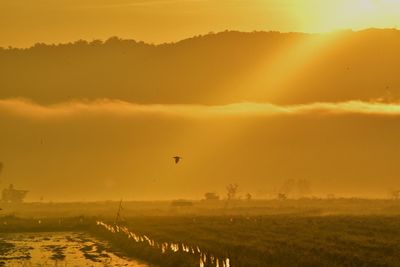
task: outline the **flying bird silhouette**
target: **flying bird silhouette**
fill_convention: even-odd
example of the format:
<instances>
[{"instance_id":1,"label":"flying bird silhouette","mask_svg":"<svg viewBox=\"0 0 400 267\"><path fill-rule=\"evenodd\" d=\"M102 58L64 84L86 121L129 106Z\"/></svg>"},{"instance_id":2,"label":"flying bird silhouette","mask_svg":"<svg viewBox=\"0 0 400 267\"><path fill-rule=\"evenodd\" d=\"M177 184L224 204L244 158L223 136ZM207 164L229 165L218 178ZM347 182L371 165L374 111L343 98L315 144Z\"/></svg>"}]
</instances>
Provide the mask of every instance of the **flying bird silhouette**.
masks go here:
<instances>
[{"instance_id":1,"label":"flying bird silhouette","mask_svg":"<svg viewBox=\"0 0 400 267\"><path fill-rule=\"evenodd\" d=\"M178 162L183 158L179 156L177 156L173 157L173 158L175 162L175 164L176 164L180 163Z\"/></svg>"}]
</instances>

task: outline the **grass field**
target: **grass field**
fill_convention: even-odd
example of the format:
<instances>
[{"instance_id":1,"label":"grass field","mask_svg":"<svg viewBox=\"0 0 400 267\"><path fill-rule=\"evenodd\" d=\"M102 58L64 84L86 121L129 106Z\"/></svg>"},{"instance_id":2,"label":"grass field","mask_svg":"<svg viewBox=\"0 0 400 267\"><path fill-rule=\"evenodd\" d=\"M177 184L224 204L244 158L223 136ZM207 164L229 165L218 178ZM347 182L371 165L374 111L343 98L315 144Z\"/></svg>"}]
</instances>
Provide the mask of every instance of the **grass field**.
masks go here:
<instances>
[{"instance_id":1,"label":"grass field","mask_svg":"<svg viewBox=\"0 0 400 267\"><path fill-rule=\"evenodd\" d=\"M128 203L124 206L123 217L120 224L139 236L145 236L158 244L175 244L200 249L202 254L220 259L229 259L230 266L400 266L400 217L398 201L342 200L322 202L318 200L298 201L293 200L282 203L270 202L254 202L251 207L248 202L225 209L219 206L200 204L191 210L174 210L164 203L160 206L153 204L141 207L136 203ZM148 242L136 242L124 234L107 231L95 225L98 219L112 225L114 221L111 205L117 209L118 203L111 203L104 208L98 203L88 216L65 217L61 219L55 216L30 217L6 216L0 217L0 232L87 231L99 238L110 242L112 247L130 257L159 266L217 266L207 261L200 265L198 253L183 253L182 250L161 252L160 247L150 246ZM41 205L42 213L53 214ZM111 210L107 213L96 214L103 209ZM23 206L29 215L29 206ZM65 208L70 209L72 204L67 204ZM58 212L62 211L61 203ZM23 208L17 207L21 213Z\"/></svg>"},{"instance_id":2,"label":"grass field","mask_svg":"<svg viewBox=\"0 0 400 267\"><path fill-rule=\"evenodd\" d=\"M358 198L318 199L304 199L272 200L230 201L228 204L225 200L217 201L192 201L194 206L188 207L176 207L172 206L170 201L123 201L123 215L127 217L156 216L195 216L248 215L252 216L265 215L279 215L291 214L317 216L334 215L378 215L393 216L400 215L400 201L385 199L362 199ZM0 216L6 216L13 215L22 218L68 218L80 216L83 217L114 217L118 208L119 203L111 201L105 201L101 202L82 202L60 203L43 202L15 204L1 203L0 208L4 209L0 212Z\"/></svg>"},{"instance_id":3,"label":"grass field","mask_svg":"<svg viewBox=\"0 0 400 267\"><path fill-rule=\"evenodd\" d=\"M183 217L179 218L169 217L135 218L127 219L127 227L131 230L150 237L160 242L182 243L201 248L201 250L220 258L229 258L232 266L400 266L400 217L382 216L325 216L321 217L281 215L269 216L245 217L241 216L231 217L199 217L193 218ZM144 255L149 259L149 253L140 254L137 249L130 252L136 257L140 257ZM175 261L172 265L164 262L163 266L177 266ZM128 247L127 243L120 243ZM188 266L183 262L181 266Z\"/></svg>"}]
</instances>

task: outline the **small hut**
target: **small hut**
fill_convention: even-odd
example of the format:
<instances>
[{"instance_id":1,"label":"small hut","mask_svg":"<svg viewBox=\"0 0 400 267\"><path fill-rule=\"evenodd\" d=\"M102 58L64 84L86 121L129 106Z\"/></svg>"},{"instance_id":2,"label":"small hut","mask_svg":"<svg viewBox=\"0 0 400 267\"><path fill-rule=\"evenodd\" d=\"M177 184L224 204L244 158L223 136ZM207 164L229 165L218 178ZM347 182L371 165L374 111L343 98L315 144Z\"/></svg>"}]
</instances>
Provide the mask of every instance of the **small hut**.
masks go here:
<instances>
[{"instance_id":1,"label":"small hut","mask_svg":"<svg viewBox=\"0 0 400 267\"><path fill-rule=\"evenodd\" d=\"M3 189L2 194L2 199L0 199L4 202L11 203L22 203L28 192L27 190L20 190L14 189L14 187L11 183L8 188Z\"/></svg>"}]
</instances>

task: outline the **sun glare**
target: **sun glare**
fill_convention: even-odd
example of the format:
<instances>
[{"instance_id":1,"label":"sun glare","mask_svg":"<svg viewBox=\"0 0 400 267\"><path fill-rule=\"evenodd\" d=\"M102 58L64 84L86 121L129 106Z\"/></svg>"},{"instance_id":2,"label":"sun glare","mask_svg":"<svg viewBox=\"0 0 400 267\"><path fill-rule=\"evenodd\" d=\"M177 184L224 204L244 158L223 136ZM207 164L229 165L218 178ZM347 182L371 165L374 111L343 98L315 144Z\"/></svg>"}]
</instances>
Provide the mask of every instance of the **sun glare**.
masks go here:
<instances>
[{"instance_id":1,"label":"sun glare","mask_svg":"<svg viewBox=\"0 0 400 267\"><path fill-rule=\"evenodd\" d=\"M339 0L328 3L325 1L312 1L305 3L303 7L294 12L300 12L301 20L304 28L316 32L327 32L342 29L350 29L357 30L374 27L377 28L388 28L397 27L398 15L400 11L400 0Z\"/></svg>"}]
</instances>

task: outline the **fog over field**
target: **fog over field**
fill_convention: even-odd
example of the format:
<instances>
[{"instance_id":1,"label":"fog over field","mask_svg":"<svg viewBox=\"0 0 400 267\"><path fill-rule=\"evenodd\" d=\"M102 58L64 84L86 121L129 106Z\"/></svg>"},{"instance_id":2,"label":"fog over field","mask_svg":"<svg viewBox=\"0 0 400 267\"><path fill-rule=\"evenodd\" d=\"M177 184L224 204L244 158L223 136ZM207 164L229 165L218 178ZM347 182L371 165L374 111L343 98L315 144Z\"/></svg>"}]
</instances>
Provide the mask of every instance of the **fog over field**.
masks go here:
<instances>
[{"instance_id":1,"label":"fog over field","mask_svg":"<svg viewBox=\"0 0 400 267\"><path fill-rule=\"evenodd\" d=\"M1 158L5 167L1 179L3 185L13 184L19 188L31 190L26 200L73 201L117 199L141 200L181 198L201 199L206 191L225 194L225 185L232 183L238 184L242 195L250 193L257 198L273 198L288 179L307 180L310 185L308 197L332 194L345 197L387 198L390 192L399 188L397 160L400 111L399 101L400 81L396 68L400 59L400 32L396 30L372 30L323 34L304 34L269 32L240 33L226 32L195 37L178 42L156 46L117 38L93 42L80 41L68 44L50 45L38 44L28 49L0 49L0 84ZM176 154L184 159L176 166L171 159Z\"/></svg>"},{"instance_id":2,"label":"fog over field","mask_svg":"<svg viewBox=\"0 0 400 267\"><path fill-rule=\"evenodd\" d=\"M73 103L55 106L43 106L19 100L8 100L0 102L2 124L6 130L0 133L3 159L6 163L2 177L3 184L11 183L31 190L29 199L37 202L42 195L47 200L73 200L132 199L202 198L204 192L213 191L225 194L225 184L238 183L243 195L248 192L259 198L270 198L288 178L310 180L312 195L321 196L331 193L340 196L387 197L390 190L399 186L396 155L399 148L396 141L400 130L398 108L395 104L374 104L357 102L283 107L259 104L238 104L233 106L141 105L105 100L95 102ZM180 165L174 165L171 155L178 153L185 155Z\"/></svg>"}]
</instances>

